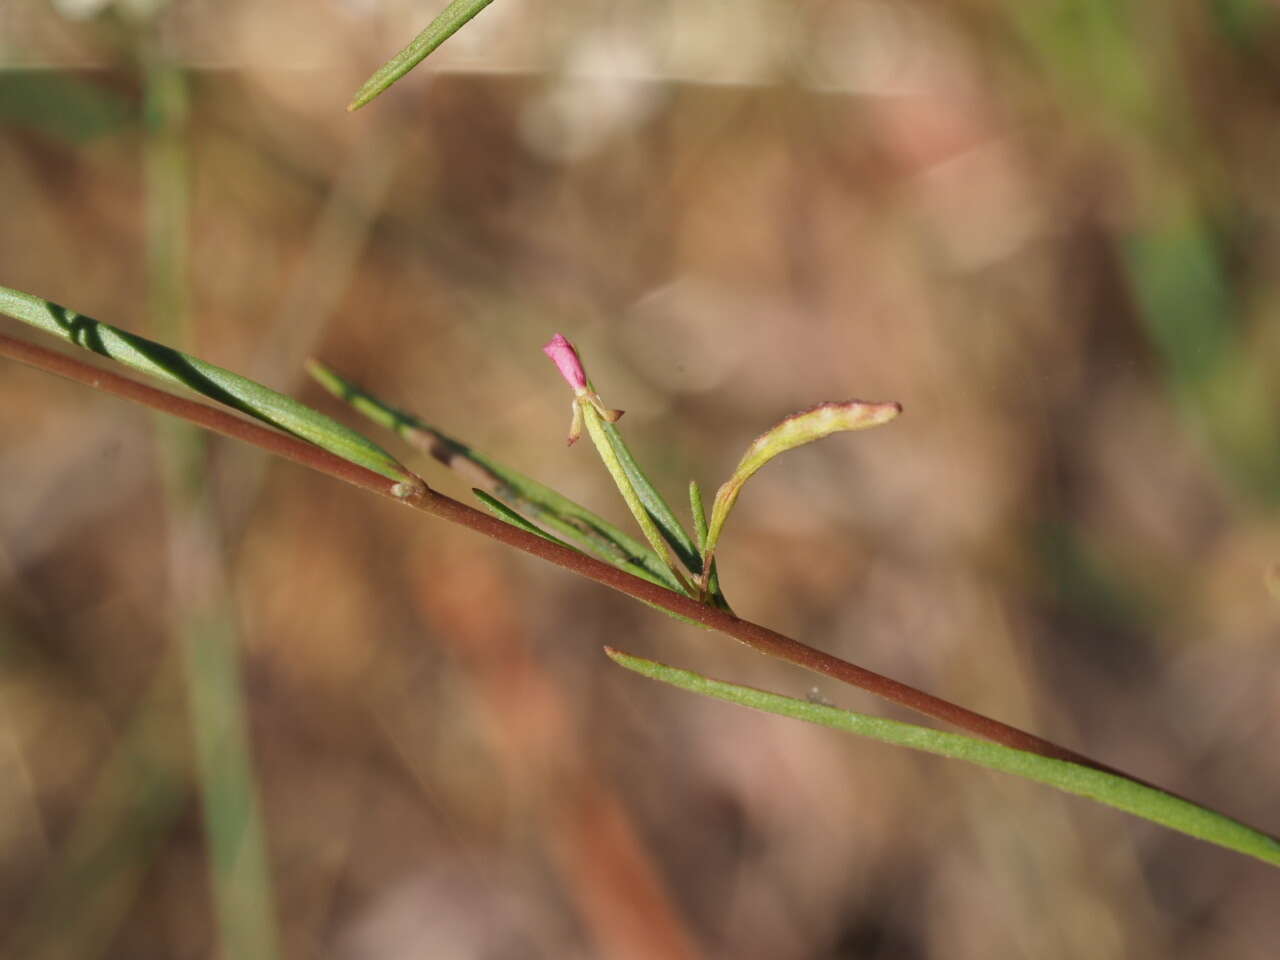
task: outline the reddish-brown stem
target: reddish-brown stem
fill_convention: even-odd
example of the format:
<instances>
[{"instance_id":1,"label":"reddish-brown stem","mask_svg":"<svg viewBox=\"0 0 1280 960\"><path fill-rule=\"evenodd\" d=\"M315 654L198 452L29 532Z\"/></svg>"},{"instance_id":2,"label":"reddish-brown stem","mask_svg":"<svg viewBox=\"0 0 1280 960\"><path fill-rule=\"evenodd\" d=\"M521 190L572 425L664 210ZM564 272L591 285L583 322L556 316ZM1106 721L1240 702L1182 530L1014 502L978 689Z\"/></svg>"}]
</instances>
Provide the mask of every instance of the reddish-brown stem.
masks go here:
<instances>
[{"instance_id":1,"label":"reddish-brown stem","mask_svg":"<svg viewBox=\"0 0 1280 960\"><path fill-rule=\"evenodd\" d=\"M634 576L587 555L529 533L427 488L403 498L395 495L396 482L340 458L305 441L244 419L235 414L175 395L34 344L0 335L0 355L114 394L280 455L316 470L468 528L643 601L688 618L742 642L754 650L851 685L994 742L1047 757L1083 764L1134 780L1138 779L1059 745L808 646L789 637Z\"/></svg>"}]
</instances>

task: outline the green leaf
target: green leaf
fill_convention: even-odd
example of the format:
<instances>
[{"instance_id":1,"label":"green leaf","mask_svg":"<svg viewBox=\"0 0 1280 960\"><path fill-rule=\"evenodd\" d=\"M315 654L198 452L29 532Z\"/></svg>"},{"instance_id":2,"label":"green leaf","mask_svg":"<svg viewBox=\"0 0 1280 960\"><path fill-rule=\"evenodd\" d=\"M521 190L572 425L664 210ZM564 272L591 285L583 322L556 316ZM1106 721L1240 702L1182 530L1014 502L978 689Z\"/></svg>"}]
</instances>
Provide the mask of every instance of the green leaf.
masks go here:
<instances>
[{"instance_id":1,"label":"green leaf","mask_svg":"<svg viewBox=\"0 0 1280 960\"><path fill-rule=\"evenodd\" d=\"M714 501L704 552L708 560L712 559L724 524L745 482L770 460L786 451L822 438L836 432L858 430L886 423L902 411L898 403L870 403L859 401L822 403L788 417L752 442L730 479L719 488Z\"/></svg>"},{"instance_id":2,"label":"green leaf","mask_svg":"<svg viewBox=\"0 0 1280 960\"><path fill-rule=\"evenodd\" d=\"M1280 840L1216 812L1118 775L961 735L853 712L720 681L606 648L608 656L625 668L685 690L770 713L790 717L875 739L887 743L964 761L1038 782L1118 809L1169 828L1280 866Z\"/></svg>"},{"instance_id":3,"label":"green leaf","mask_svg":"<svg viewBox=\"0 0 1280 960\"><path fill-rule=\"evenodd\" d=\"M307 363L308 372L330 392L379 425L400 435L404 440L464 476L468 482L540 524L553 529L572 544L627 572L679 592L682 588L667 567L653 551L597 515L555 491L447 435L409 413L398 410L351 383L316 360Z\"/></svg>"},{"instance_id":4,"label":"green leaf","mask_svg":"<svg viewBox=\"0 0 1280 960\"><path fill-rule=\"evenodd\" d=\"M347 109L352 112L373 100L412 69L488 5L492 0L453 0L440 14L402 50L375 72L359 89Z\"/></svg>"},{"instance_id":5,"label":"green leaf","mask_svg":"<svg viewBox=\"0 0 1280 960\"><path fill-rule=\"evenodd\" d=\"M708 526L703 498L700 487L696 480L691 480L689 486L690 504L697 548L706 557L705 549L708 533ZM711 557L706 569L702 571L706 594L715 606L732 612L720 588L715 559Z\"/></svg>"},{"instance_id":6,"label":"green leaf","mask_svg":"<svg viewBox=\"0 0 1280 960\"><path fill-rule=\"evenodd\" d=\"M473 488L472 493L496 517L518 528L569 549L576 549L561 539L548 533L488 493L478 488Z\"/></svg>"},{"instance_id":7,"label":"green leaf","mask_svg":"<svg viewBox=\"0 0 1280 960\"><path fill-rule=\"evenodd\" d=\"M680 583L680 590L690 596L694 595L693 589L680 575L675 565L671 562L668 545L633 481L635 474L624 466L619 451L612 438L618 436L615 430L612 435L605 429L611 426L591 404L579 403L578 408L581 412L588 432L607 470L613 478L620 493L655 554L661 558L669 571Z\"/></svg>"},{"instance_id":8,"label":"green leaf","mask_svg":"<svg viewBox=\"0 0 1280 960\"><path fill-rule=\"evenodd\" d=\"M160 380L179 385L303 439L346 460L418 490L424 483L383 449L343 425L282 394L232 372L166 346L89 318L48 300L0 286L0 310L21 321Z\"/></svg>"},{"instance_id":9,"label":"green leaf","mask_svg":"<svg viewBox=\"0 0 1280 960\"><path fill-rule=\"evenodd\" d=\"M663 539L673 550L680 561L691 573L700 574L703 566L701 554L665 500L640 468L615 425L601 418L600 425L621 469L647 515L655 524Z\"/></svg>"}]
</instances>

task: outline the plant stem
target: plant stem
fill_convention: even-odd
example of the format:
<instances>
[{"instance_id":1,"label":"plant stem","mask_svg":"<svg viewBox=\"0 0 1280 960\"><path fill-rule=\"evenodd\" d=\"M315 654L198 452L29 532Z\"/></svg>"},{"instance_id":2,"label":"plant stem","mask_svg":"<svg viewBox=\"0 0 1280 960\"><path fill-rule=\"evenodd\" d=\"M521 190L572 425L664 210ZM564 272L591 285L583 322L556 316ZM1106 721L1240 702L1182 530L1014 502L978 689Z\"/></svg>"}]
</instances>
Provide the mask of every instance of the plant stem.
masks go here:
<instances>
[{"instance_id":1,"label":"plant stem","mask_svg":"<svg viewBox=\"0 0 1280 960\"><path fill-rule=\"evenodd\" d=\"M1064 760L1123 776L1142 784L1146 782L1042 738L821 651L772 630L630 574L587 555L543 539L430 489L398 497L393 481L292 436L275 431L232 414L99 369L77 359L0 334L0 356L5 356L170 414L292 460L333 477L472 530L647 603L679 615L731 637L759 652L842 682L994 742L1050 758Z\"/></svg>"}]
</instances>

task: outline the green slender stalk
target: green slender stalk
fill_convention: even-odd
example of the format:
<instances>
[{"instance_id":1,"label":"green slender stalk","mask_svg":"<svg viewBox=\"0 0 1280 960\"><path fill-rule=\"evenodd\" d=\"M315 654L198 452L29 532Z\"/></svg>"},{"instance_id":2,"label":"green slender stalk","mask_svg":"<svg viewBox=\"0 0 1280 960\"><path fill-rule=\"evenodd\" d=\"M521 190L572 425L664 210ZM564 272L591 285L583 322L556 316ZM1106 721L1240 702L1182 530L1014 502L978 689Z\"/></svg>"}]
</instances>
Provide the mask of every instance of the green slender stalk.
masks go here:
<instances>
[{"instance_id":1,"label":"green slender stalk","mask_svg":"<svg viewBox=\"0 0 1280 960\"><path fill-rule=\"evenodd\" d=\"M76 359L0 334L0 355L171 414L257 446L315 470L449 522L461 524L478 533L559 566L646 603L732 637L759 652L866 691L924 715L954 725L974 735L1014 749L1116 775L1144 787L1149 784L1067 748L816 649L791 638L628 573L588 555L553 542L473 509L426 487L406 495L391 480L328 451L213 408L87 365Z\"/></svg>"},{"instance_id":2,"label":"green slender stalk","mask_svg":"<svg viewBox=\"0 0 1280 960\"><path fill-rule=\"evenodd\" d=\"M859 688L897 704L1005 745L1104 769L1104 765L1051 742L816 649L784 635L617 568L584 553L555 544L425 487L405 495L398 483L327 450L235 416L223 410L168 393L48 349L0 334L0 355L188 421L228 437L235 438L364 490L394 499L408 507L469 528L478 533L552 563L632 597L732 637L756 651Z\"/></svg>"},{"instance_id":3,"label":"green slender stalk","mask_svg":"<svg viewBox=\"0 0 1280 960\"><path fill-rule=\"evenodd\" d=\"M1061 746L816 649L784 635L617 568L584 553L551 542L427 488L406 494L398 483L320 447L242 419L223 411L88 365L74 358L0 334L0 355L195 423L205 428L248 443L368 491L398 500L403 505L461 525L635 598L732 637L756 651L859 688L907 708L1009 746L1106 769L1103 765Z\"/></svg>"},{"instance_id":4,"label":"green slender stalk","mask_svg":"<svg viewBox=\"0 0 1280 960\"><path fill-rule=\"evenodd\" d=\"M250 736L238 652L238 637L223 595L203 607L188 603L180 628L184 669L199 771L203 816L218 927L225 957L270 960L280 956L273 894L266 854L266 836L249 745ZM194 547L185 537L175 538L175 552ZM193 518L197 536L207 517ZM191 557L175 557L179 564L188 565Z\"/></svg>"},{"instance_id":5,"label":"green slender stalk","mask_svg":"<svg viewBox=\"0 0 1280 960\"><path fill-rule=\"evenodd\" d=\"M403 49L374 73L360 88L347 108L350 112L358 109L374 99L410 71L489 4L492 0L453 0L440 14Z\"/></svg>"},{"instance_id":6,"label":"green slender stalk","mask_svg":"<svg viewBox=\"0 0 1280 960\"><path fill-rule=\"evenodd\" d=\"M1280 867L1280 841L1215 811L1120 775L955 734L875 716L866 715L717 680L606 648L611 660L630 670L685 690L776 715L789 717L864 736L885 743L964 761L985 768L1011 774L1087 798L1197 838Z\"/></svg>"},{"instance_id":7,"label":"green slender stalk","mask_svg":"<svg viewBox=\"0 0 1280 960\"><path fill-rule=\"evenodd\" d=\"M144 138L146 242L146 262L148 314L153 334L166 343L182 343L189 339L188 280L188 168L185 132L188 114L187 82L181 67L156 58L145 65Z\"/></svg>"},{"instance_id":8,"label":"green slender stalk","mask_svg":"<svg viewBox=\"0 0 1280 960\"><path fill-rule=\"evenodd\" d=\"M207 484L207 435L191 425L163 417L159 422L161 465L166 496L173 624L181 657L196 756L215 913L224 956L238 960L274 960L279 957L279 938L265 849L265 834L250 755L247 712L240 673L236 616L221 563L223 550ZM187 276L188 250L187 80L183 69L152 50L145 68L147 244L148 283L152 325L166 341L182 344L191 339Z\"/></svg>"}]
</instances>

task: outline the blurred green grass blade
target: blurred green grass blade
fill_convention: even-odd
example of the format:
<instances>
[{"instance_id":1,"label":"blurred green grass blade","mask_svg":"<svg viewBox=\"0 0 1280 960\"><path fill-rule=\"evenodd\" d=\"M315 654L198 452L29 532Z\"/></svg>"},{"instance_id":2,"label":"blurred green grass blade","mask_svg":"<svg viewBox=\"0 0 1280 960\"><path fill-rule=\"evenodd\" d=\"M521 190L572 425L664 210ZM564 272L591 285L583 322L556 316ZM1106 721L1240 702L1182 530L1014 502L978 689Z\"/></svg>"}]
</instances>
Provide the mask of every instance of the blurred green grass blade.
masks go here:
<instances>
[{"instance_id":1,"label":"blurred green grass blade","mask_svg":"<svg viewBox=\"0 0 1280 960\"><path fill-rule=\"evenodd\" d=\"M1206 223L1189 211L1169 218L1169 222L1136 232L1126 245L1126 264L1147 331L1161 353L1174 386L1183 393L1192 393L1229 358L1237 314L1216 239Z\"/></svg>"},{"instance_id":2,"label":"blurred green grass blade","mask_svg":"<svg viewBox=\"0 0 1280 960\"><path fill-rule=\"evenodd\" d=\"M1148 46L1133 5L1112 0L1050 0L1046 2L1009 4L1010 22L1037 63L1037 67L1069 108L1113 126L1124 125L1128 132L1148 130L1163 119L1164 105L1160 101L1157 81L1151 72Z\"/></svg>"},{"instance_id":3,"label":"blurred green grass blade","mask_svg":"<svg viewBox=\"0 0 1280 960\"><path fill-rule=\"evenodd\" d=\"M770 713L790 717L941 756L963 760L982 767L1011 774L1087 798L1212 843L1280 867L1280 841L1221 814L1121 776L960 735L878 717L870 716L720 681L606 648L608 656L625 668L685 690Z\"/></svg>"},{"instance_id":4,"label":"blurred green grass blade","mask_svg":"<svg viewBox=\"0 0 1280 960\"><path fill-rule=\"evenodd\" d=\"M1221 465L1240 489L1271 507L1280 502L1280 418L1277 414L1274 368L1265 351L1257 350L1229 271L1227 242L1232 224L1216 224L1188 197L1170 202L1160 217L1140 227L1127 239L1124 262L1147 335L1162 358L1165 377L1183 415L1207 436Z\"/></svg>"},{"instance_id":5,"label":"blurred green grass blade","mask_svg":"<svg viewBox=\"0 0 1280 960\"><path fill-rule=\"evenodd\" d=\"M421 32L402 50L377 70L359 89L348 106L347 110L356 110L373 100L412 69L488 5L492 0L454 0Z\"/></svg>"},{"instance_id":6,"label":"blurred green grass blade","mask_svg":"<svg viewBox=\"0 0 1280 960\"><path fill-rule=\"evenodd\" d=\"M1218 30L1239 48L1250 53L1266 51L1267 31L1279 14L1275 3L1270 0L1212 0L1208 5Z\"/></svg>"},{"instance_id":7,"label":"blurred green grass blade","mask_svg":"<svg viewBox=\"0 0 1280 960\"><path fill-rule=\"evenodd\" d=\"M0 70L0 122L26 128L73 143L81 143L119 131L133 123L136 113L124 95L87 79L48 69Z\"/></svg>"},{"instance_id":8,"label":"blurred green grass blade","mask_svg":"<svg viewBox=\"0 0 1280 960\"><path fill-rule=\"evenodd\" d=\"M755 439L749 447L731 477L718 489L713 505L704 552L708 558L713 558L723 526L745 482L760 469L779 454L838 432L864 429L888 422L902 411L898 403L870 403L859 401L838 402L826 402L789 416Z\"/></svg>"},{"instance_id":9,"label":"blurred green grass blade","mask_svg":"<svg viewBox=\"0 0 1280 960\"><path fill-rule=\"evenodd\" d=\"M422 481L382 449L350 429L284 395L234 373L174 349L92 319L48 300L0 286L0 311L41 330L161 380L184 387L308 441L336 455L396 481L418 487Z\"/></svg>"},{"instance_id":10,"label":"blurred green grass blade","mask_svg":"<svg viewBox=\"0 0 1280 960\"><path fill-rule=\"evenodd\" d=\"M226 957L248 957L275 960L281 956L267 853L266 828L258 794L258 781L252 764L248 720L233 610L227 600L226 583L219 583L205 604L185 602L178 631L188 694L214 900L220 938Z\"/></svg>"},{"instance_id":11,"label":"blurred green grass blade","mask_svg":"<svg viewBox=\"0 0 1280 960\"><path fill-rule=\"evenodd\" d=\"M600 418L600 424L621 467L645 510L680 561L691 572L696 573L702 570L702 556L668 504L639 467L617 428L613 424Z\"/></svg>"},{"instance_id":12,"label":"blurred green grass blade","mask_svg":"<svg viewBox=\"0 0 1280 960\"><path fill-rule=\"evenodd\" d=\"M516 511L555 531L575 546L634 575L678 591L681 586L655 552L589 510L540 483L445 434L411 414L396 409L349 382L317 360L309 360L306 369L328 391L377 424L400 435L406 442L425 452Z\"/></svg>"},{"instance_id":13,"label":"blurred green grass blade","mask_svg":"<svg viewBox=\"0 0 1280 960\"><path fill-rule=\"evenodd\" d=\"M165 417L156 423L169 555L169 590L173 635L181 651L192 742L195 748L209 879L221 951L225 956L278 960L280 952L275 902L265 848L265 833L249 741L247 710L239 665L238 619L234 593L224 577L221 529L212 502L207 454L209 435L188 422ZM150 327L168 343L187 345L192 333L188 276L190 257L189 95L187 71L163 55L149 32L143 55L144 127L143 146L146 223L146 270Z\"/></svg>"},{"instance_id":14,"label":"blurred green grass blade","mask_svg":"<svg viewBox=\"0 0 1280 960\"><path fill-rule=\"evenodd\" d=\"M172 633L181 651L192 743L196 754L209 881L221 950L226 956L278 960L280 954L275 902L265 850L265 834L249 742L247 710L239 665L238 619L234 595L225 578L221 532L212 501L207 456L209 435L189 423L165 417L156 423L169 555L168 593L172 611ZM187 345L192 333L188 276L190 262L188 80L186 72L147 42L143 59L144 125L143 149L146 222L146 271L150 328L169 343Z\"/></svg>"}]
</instances>

